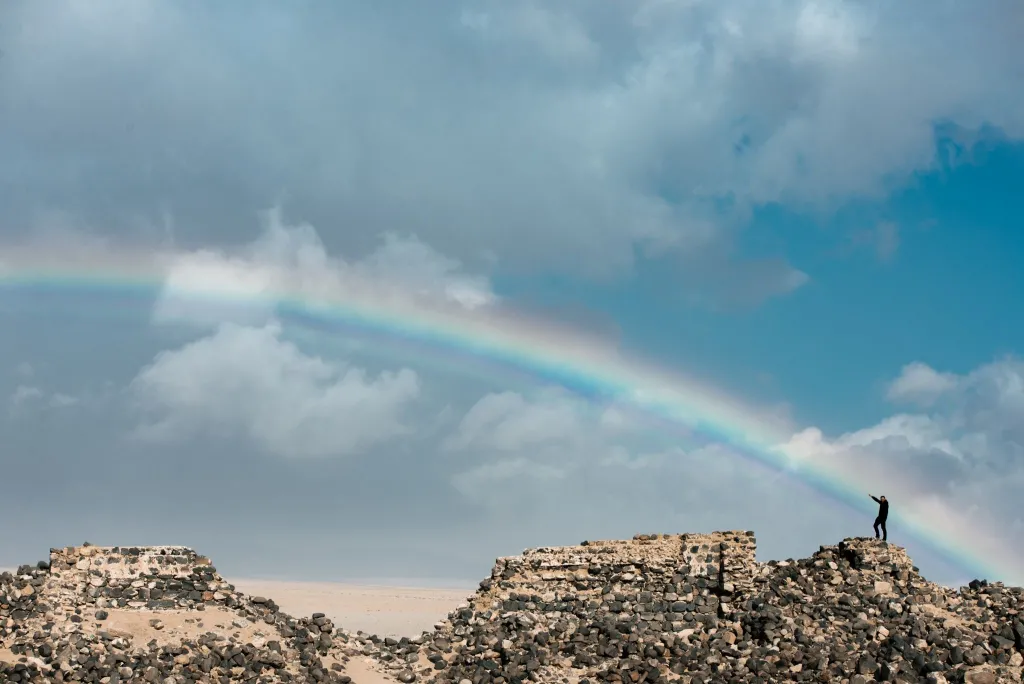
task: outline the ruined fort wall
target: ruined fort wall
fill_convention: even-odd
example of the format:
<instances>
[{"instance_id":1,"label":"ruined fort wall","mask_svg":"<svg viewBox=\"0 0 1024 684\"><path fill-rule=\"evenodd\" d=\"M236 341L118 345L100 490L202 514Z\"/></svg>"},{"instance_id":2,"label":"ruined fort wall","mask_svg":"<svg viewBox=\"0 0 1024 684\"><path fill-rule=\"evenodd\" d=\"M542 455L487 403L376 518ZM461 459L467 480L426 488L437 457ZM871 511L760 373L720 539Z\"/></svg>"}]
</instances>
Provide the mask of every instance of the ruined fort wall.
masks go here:
<instances>
[{"instance_id":1,"label":"ruined fort wall","mask_svg":"<svg viewBox=\"0 0 1024 684\"><path fill-rule=\"evenodd\" d=\"M236 606L239 597L233 587L220 576L207 558L186 547L174 546L132 547L100 547L87 545L50 550L50 584L57 594L69 601L107 607L162 609L190 607L205 604Z\"/></svg>"},{"instance_id":2,"label":"ruined fort wall","mask_svg":"<svg viewBox=\"0 0 1024 684\"><path fill-rule=\"evenodd\" d=\"M134 577L140 575L162 575L185 576L190 575L196 566L210 566L210 561L189 548L180 546L113 547L87 546L56 548L50 550L51 572L61 574L88 574L94 570L111 577Z\"/></svg>"},{"instance_id":3,"label":"ruined fort wall","mask_svg":"<svg viewBox=\"0 0 1024 684\"><path fill-rule=\"evenodd\" d=\"M564 616L588 613L619 621L628 620L644 629L679 630L717 616L731 614L739 602L752 592L760 572L755 559L756 541L753 534L741 530L706 534L660 535L638 535L631 540L589 541L577 546L527 549L522 555L497 559L490 578L483 581L470 609L476 613L522 611L547 615L555 621Z\"/></svg>"},{"instance_id":4,"label":"ruined fort wall","mask_svg":"<svg viewBox=\"0 0 1024 684\"><path fill-rule=\"evenodd\" d=\"M678 582L693 582L699 580L704 587L728 594L741 594L751 589L758 573L756 561L756 540L750 531L729 531L704 534L661 535L638 535L631 540L589 541L577 546L536 548L527 550L520 556L498 558L492 572L492 580L501 580L515 584L569 581L584 585L603 585L609 580L619 584L644 583L659 577Z\"/></svg>"},{"instance_id":5,"label":"ruined fort wall","mask_svg":"<svg viewBox=\"0 0 1024 684\"><path fill-rule=\"evenodd\" d=\"M517 642L528 643L531 634L542 635L544 647L580 676L612 652L640 657L648 652L631 649L643 639L664 649L696 633L702 633L742 611L744 599L752 595L756 585L764 581L755 558L757 544L752 532L730 531L705 534L639 535L630 540L588 541L576 546L531 548L519 556L499 558L469 606L453 612L440 632L446 642L479 649L480 643L468 644L465 636L470 628L496 635L484 643L509 643L514 652ZM475 656L467 656L466 662L450 671L450 681L476 677Z\"/></svg>"}]
</instances>

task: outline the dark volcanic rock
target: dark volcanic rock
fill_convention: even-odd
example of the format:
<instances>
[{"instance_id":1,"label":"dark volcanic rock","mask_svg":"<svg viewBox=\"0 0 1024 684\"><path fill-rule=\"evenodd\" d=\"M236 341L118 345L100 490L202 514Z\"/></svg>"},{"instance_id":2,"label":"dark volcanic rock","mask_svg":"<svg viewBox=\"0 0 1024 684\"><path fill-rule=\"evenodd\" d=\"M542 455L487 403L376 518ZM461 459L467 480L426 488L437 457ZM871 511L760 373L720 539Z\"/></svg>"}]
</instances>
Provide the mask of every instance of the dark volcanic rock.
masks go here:
<instances>
[{"instance_id":1,"label":"dark volcanic rock","mask_svg":"<svg viewBox=\"0 0 1024 684\"><path fill-rule=\"evenodd\" d=\"M181 547L85 547L52 550L50 561L0 575L0 682L82 681L107 683L352 682L344 667L349 658L372 656L394 681L451 684L581 683L844 682L851 684L878 682L1020 682L1024 636L1024 595L1019 589L977 580L956 592L923 580L902 548L869 539L848 539L804 559L755 563L755 537L747 532L723 532L705 535L639 535L630 541L590 542L576 547L531 549L520 556L500 559L477 593L434 630L415 638L381 638L341 631L322 612L299 620L282 612L271 598L240 595L203 557ZM133 632L123 630L128 612L148 610Z\"/></svg>"},{"instance_id":2,"label":"dark volcanic rock","mask_svg":"<svg viewBox=\"0 0 1024 684\"><path fill-rule=\"evenodd\" d=\"M187 684L195 682L350 682L339 663L334 670L294 635L308 633L311 625L322 638L334 630L328 619L298 620L280 612L274 602L266 599L256 603L233 589L204 558L182 547L131 547L109 548L87 546L52 550L50 562L20 568L18 574L0 574L0 682L96 681L105 683L140 682ZM106 626L129 612L147 610L144 619L135 621L135 632ZM164 620L173 617L178 623L174 635L164 635ZM202 621L227 623L216 633Z\"/></svg>"},{"instance_id":3,"label":"dark volcanic rock","mask_svg":"<svg viewBox=\"0 0 1024 684\"><path fill-rule=\"evenodd\" d=\"M877 682L959 682L992 677L999 682L1020 681L1022 623L1015 628L1024 600L1020 589L977 582L956 592L923 580L902 548L869 539L847 539L806 559L755 563L753 535L742 532L674 536L641 535L628 542L592 542L576 547L530 550L520 557L500 559L468 607L454 611L437 634L424 635L428 661L446 663L430 675L435 682L554 682L568 677L590 682Z\"/></svg>"}]
</instances>

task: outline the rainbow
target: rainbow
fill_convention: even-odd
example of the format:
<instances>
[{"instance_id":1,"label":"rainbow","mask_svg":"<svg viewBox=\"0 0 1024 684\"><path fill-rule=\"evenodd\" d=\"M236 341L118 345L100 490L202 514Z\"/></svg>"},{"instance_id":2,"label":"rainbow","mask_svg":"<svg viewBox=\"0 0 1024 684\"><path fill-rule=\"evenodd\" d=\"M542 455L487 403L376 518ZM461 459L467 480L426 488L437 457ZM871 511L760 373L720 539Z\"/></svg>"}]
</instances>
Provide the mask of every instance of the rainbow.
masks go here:
<instances>
[{"instance_id":1,"label":"rainbow","mask_svg":"<svg viewBox=\"0 0 1024 684\"><path fill-rule=\"evenodd\" d=\"M126 249L86 249L73 253L22 247L0 249L0 293L49 293L111 299L136 299L149 304L169 291L180 300L243 309L265 309L289 321L317 329L348 330L395 339L471 361L539 378L587 396L606 398L729 445L745 457L778 472L787 473L833 501L868 514L874 505L866 495L867 477L828 459L796 458L784 447L794 434L794 428L772 415L691 377L625 354L600 340L541 319L524 316L499 305L471 309L453 304L427 304L424 300L396 290L384 291L365 281L309 278L308 274L269 270L241 285L222 271L210 271L224 265L210 254L191 263L209 268L193 268L189 281L175 285L168 277L189 255ZM1004 579L1021 576L1018 563L996 539L982 535L979 527L962 521L937 520L933 515L899 513L893 512L891 528L907 532L925 547L972 575ZM893 501L899 501L900 483L886 478L885 490Z\"/></svg>"}]
</instances>

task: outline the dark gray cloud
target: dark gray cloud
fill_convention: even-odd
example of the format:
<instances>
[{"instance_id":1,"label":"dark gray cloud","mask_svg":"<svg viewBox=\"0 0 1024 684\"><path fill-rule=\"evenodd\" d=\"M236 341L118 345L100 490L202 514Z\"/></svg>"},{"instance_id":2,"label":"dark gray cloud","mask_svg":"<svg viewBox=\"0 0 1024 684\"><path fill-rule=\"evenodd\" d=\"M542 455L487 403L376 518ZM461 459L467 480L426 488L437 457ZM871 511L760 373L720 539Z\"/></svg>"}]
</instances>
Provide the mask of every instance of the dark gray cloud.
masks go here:
<instances>
[{"instance_id":1,"label":"dark gray cloud","mask_svg":"<svg viewBox=\"0 0 1024 684\"><path fill-rule=\"evenodd\" d=\"M356 254L371 250L384 230L405 231L473 265L495 260L506 268L610 275L632 265L635 246L648 252L687 251L721 239L744 221L751 203L782 201L794 206L832 204L853 196L874 196L934 162L933 124L939 120L971 129L987 122L1014 137L1022 133L1019 36L1022 20L1013 0L996 0L982 14L953 5L910 4L709 2L559 3L440 0L425 6L385 1L373 3L169 2L11 0L0 11L0 148L0 196L5 206L4 231L23 230L37 211L61 207L106 232L166 231L172 215L174 237L186 246L250 238L254 212L282 201L293 214L318 226L330 250Z\"/></svg>"}]
</instances>

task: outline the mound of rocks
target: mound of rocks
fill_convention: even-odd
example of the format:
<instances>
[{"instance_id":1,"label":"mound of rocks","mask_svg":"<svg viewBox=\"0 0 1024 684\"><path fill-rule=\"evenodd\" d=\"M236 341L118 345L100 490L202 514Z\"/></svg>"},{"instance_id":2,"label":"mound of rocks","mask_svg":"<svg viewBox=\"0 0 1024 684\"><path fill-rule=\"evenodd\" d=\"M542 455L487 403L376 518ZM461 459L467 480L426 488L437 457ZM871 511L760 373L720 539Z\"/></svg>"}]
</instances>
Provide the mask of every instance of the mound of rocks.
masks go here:
<instances>
[{"instance_id":1,"label":"mound of rocks","mask_svg":"<svg viewBox=\"0 0 1024 684\"><path fill-rule=\"evenodd\" d=\"M161 682L167 684L201 682L350 682L342 661L327 655L335 644L335 626L322 614L300 619L284 614L270 598L244 596L222 579L207 559L184 547L81 547L51 550L50 561L0 576L0 682L82 681L115 684L122 682Z\"/></svg>"},{"instance_id":2,"label":"mound of rocks","mask_svg":"<svg viewBox=\"0 0 1024 684\"><path fill-rule=\"evenodd\" d=\"M957 591L924 581L902 548L871 539L848 539L835 546L823 547L809 559L755 563L755 539L750 532L724 532L705 535L640 535L630 541L590 542L576 547L533 549L518 557L500 559L471 602L454 611L438 629L413 642L381 645L379 650L426 680L442 683L609 682L847 682L1020 682L1024 643L1024 597L1020 589L977 581Z\"/></svg>"},{"instance_id":3,"label":"mound of rocks","mask_svg":"<svg viewBox=\"0 0 1024 684\"><path fill-rule=\"evenodd\" d=\"M40 590L45 580L48 564L41 561L36 568L29 566L21 566L14 575L8 572L0 573L0 644L12 641L24 632L29 619L37 615Z\"/></svg>"},{"instance_id":4,"label":"mound of rocks","mask_svg":"<svg viewBox=\"0 0 1024 684\"><path fill-rule=\"evenodd\" d=\"M352 658L372 658L389 681L446 684L597 683L822 682L910 682L991 684L1021 681L1024 652L1024 591L979 579L956 591L924 580L902 548L872 539L847 539L803 559L756 563L754 533L733 531L708 534L638 535L631 540L586 542L578 546L537 548L498 561L477 592L432 631L413 638L383 638L340 630L322 613L299 619L283 613L271 599L243 595L222 579L207 559L184 547L79 547L52 550L50 560L0 575L0 682L144 682L172 684L247 682L351 682L345 668Z\"/></svg>"},{"instance_id":5,"label":"mound of rocks","mask_svg":"<svg viewBox=\"0 0 1024 684\"><path fill-rule=\"evenodd\" d=\"M233 592L233 587L220 578L208 559L185 547L121 547L103 548L91 546L51 549L49 566L51 581L49 595L72 607L94 606L99 609L111 607L157 609L188 609L203 605L223 605L234 608L242 604L242 597Z\"/></svg>"}]
</instances>

